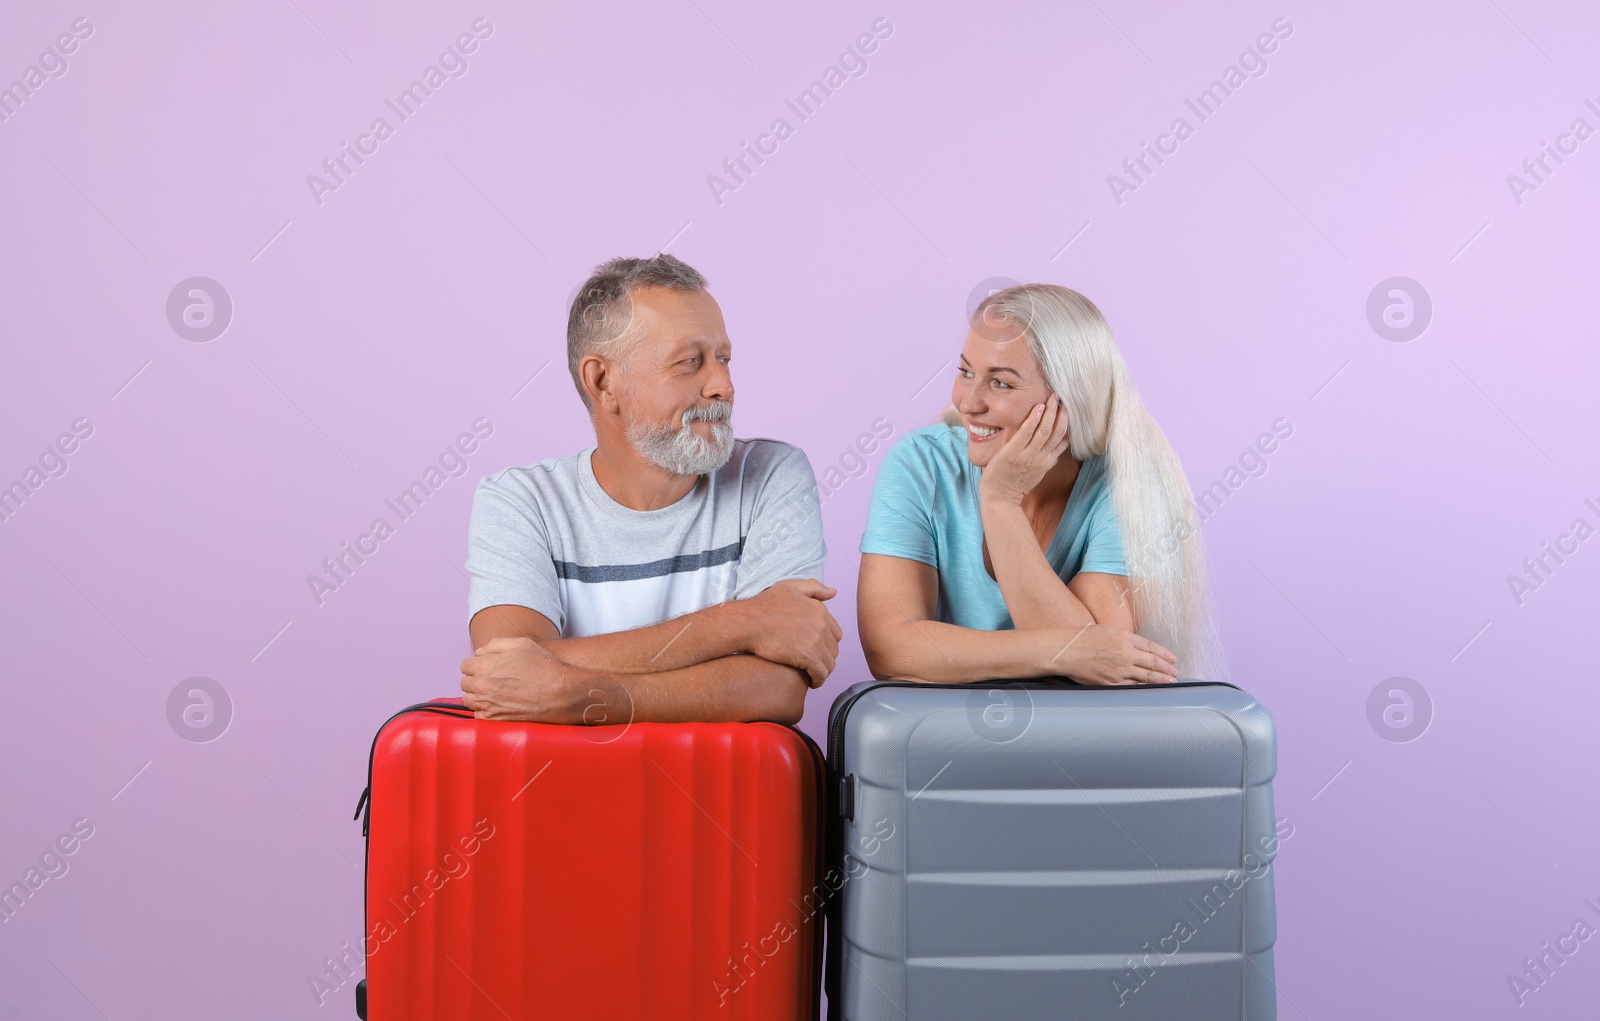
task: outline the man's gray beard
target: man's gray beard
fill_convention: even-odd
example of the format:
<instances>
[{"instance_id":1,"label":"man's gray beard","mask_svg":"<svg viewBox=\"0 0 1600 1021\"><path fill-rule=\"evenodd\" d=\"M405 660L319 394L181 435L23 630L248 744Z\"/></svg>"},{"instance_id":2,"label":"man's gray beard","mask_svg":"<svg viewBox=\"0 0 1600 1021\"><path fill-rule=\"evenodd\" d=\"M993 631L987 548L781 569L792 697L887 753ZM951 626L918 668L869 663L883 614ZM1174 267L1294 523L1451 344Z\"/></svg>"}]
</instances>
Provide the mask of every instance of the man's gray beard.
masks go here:
<instances>
[{"instance_id":1,"label":"man's gray beard","mask_svg":"<svg viewBox=\"0 0 1600 1021\"><path fill-rule=\"evenodd\" d=\"M667 426L650 426L629 415L626 420L625 431L628 440L643 457L664 470L681 475L699 475L712 473L727 463L733 451L734 435L728 420L731 416L731 403L719 401L684 412L680 429ZM712 422L712 439L701 437L693 431L692 424L695 420Z\"/></svg>"}]
</instances>

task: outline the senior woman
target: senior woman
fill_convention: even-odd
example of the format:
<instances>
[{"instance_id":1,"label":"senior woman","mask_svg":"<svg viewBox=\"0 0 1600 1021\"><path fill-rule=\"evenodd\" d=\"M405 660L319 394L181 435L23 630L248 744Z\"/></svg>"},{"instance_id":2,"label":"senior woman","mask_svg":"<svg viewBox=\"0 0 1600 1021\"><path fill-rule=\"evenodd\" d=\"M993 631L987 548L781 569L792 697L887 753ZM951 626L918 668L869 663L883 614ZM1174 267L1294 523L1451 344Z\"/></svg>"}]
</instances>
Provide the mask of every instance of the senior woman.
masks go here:
<instances>
[{"instance_id":1,"label":"senior woman","mask_svg":"<svg viewBox=\"0 0 1600 1021\"><path fill-rule=\"evenodd\" d=\"M974 312L942 423L910 431L886 454L878 473L862 543L857 626L873 676L943 683L1063 675L1090 685L1162 683L1180 676L1218 677L1221 665L1210 617L1203 556L1189 486L1175 453L1135 391L1108 325L1096 305L1074 290L1052 284L1027 284L992 293Z\"/></svg>"}]
</instances>

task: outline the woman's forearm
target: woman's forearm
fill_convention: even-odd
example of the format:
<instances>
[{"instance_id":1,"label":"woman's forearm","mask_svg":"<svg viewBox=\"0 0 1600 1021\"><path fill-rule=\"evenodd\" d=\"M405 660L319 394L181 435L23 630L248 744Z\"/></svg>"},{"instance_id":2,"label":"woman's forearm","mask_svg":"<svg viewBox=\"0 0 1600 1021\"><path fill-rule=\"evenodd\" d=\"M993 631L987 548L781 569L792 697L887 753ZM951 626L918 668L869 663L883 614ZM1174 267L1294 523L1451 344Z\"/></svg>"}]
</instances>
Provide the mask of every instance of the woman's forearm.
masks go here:
<instances>
[{"instance_id":1,"label":"woman's forearm","mask_svg":"<svg viewBox=\"0 0 1600 1021\"><path fill-rule=\"evenodd\" d=\"M877 679L908 679L942 683L959 683L985 679L1026 678L1067 674L1074 657L1072 646L1081 629L1055 630L978 630L930 620L905 620L876 629L864 644L869 668Z\"/></svg>"},{"instance_id":2,"label":"woman's forearm","mask_svg":"<svg viewBox=\"0 0 1600 1021\"><path fill-rule=\"evenodd\" d=\"M1063 676L1088 684L1156 683L1174 678L1173 654L1133 632L1107 625L1027 630L979 630L932 620L938 599L936 571L930 565L894 556L863 554L858 592L859 632L869 668L875 678L951 683Z\"/></svg>"},{"instance_id":3,"label":"woman's forearm","mask_svg":"<svg viewBox=\"0 0 1600 1021\"><path fill-rule=\"evenodd\" d=\"M875 678L944 683L961 683L1054 676L1067 677L1085 684L1110 685L1170 682L1176 677L1173 654L1139 635L1108 625L1028 631L1004 630L982 631L926 620L905 621L874 629L870 637L863 635L868 664Z\"/></svg>"},{"instance_id":4,"label":"woman's forearm","mask_svg":"<svg viewBox=\"0 0 1600 1021\"><path fill-rule=\"evenodd\" d=\"M981 509L985 540L998 584L1015 628L1022 630L1077 628L1097 623L1093 614L1059 577L1046 559L1024 511L1018 504L996 500L982 502Z\"/></svg>"}]
</instances>

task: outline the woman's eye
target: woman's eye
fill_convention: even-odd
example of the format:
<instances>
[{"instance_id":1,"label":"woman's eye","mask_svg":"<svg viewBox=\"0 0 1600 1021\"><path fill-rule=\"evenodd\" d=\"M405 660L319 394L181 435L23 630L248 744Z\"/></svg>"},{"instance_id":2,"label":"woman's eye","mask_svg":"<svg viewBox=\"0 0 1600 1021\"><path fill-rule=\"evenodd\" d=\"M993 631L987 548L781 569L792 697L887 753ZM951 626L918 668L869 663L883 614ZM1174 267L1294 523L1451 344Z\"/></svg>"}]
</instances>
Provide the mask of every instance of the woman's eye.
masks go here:
<instances>
[{"instance_id":1,"label":"woman's eye","mask_svg":"<svg viewBox=\"0 0 1600 1021\"><path fill-rule=\"evenodd\" d=\"M971 378L971 373L967 369L963 368L958 368L958 375L962 378Z\"/></svg>"},{"instance_id":2,"label":"woman's eye","mask_svg":"<svg viewBox=\"0 0 1600 1021\"><path fill-rule=\"evenodd\" d=\"M1008 390L1013 388L1009 383L1002 380L993 380L994 384L997 388L1006 389Z\"/></svg>"}]
</instances>

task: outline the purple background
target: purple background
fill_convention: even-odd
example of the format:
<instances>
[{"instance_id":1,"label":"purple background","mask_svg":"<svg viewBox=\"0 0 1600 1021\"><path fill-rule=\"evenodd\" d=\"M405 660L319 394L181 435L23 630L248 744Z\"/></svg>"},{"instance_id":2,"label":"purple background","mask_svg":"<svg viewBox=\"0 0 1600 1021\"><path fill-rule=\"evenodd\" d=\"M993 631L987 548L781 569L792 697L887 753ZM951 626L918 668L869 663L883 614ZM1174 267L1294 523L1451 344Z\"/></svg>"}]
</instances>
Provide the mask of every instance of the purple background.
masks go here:
<instances>
[{"instance_id":1,"label":"purple background","mask_svg":"<svg viewBox=\"0 0 1600 1021\"><path fill-rule=\"evenodd\" d=\"M1506 178L1580 116L1598 128L1600 11L1581 3L1245 3L1214 10L1113 0L1044 4L738 5L716 0L624 5L270 2L244 8L95 1L9 8L0 37L0 85L17 77L80 16L94 26L68 65L0 122L5 232L0 254L0 484L20 478L70 422L87 417L94 433L0 528L7 720L0 746L0 882L10 884L80 816L95 833L0 931L0 1019L352 1017L348 985L319 1008L306 979L361 931L361 832L351 820L373 730L398 706L455 690L466 641L465 535L473 486L482 474L585 448L593 436L561 361L566 299L596 262L668 248L706 273L735 340L736 431L799 443L823 476L881 416L900 434L932 421L946 400L969 293L988 277L1064 282L1100 304L1198 491L1217 480L1278 417L1295 431L1206 522L1232 676L1273 710L1281 735L1277 812L1295 826L1278 866L1280 1014L1286 1018L1579 1017L1600 998L1600 943L1580 947L1520 1011L1506 978L1600 903L1593 642L1600 542L1586 542L1519 604L1506 579L1581 517L1599 526L1592 303L1600 140L1589 140L1519 203ZM855 554L880 450L824 503L835 611L848 633L838 672L810 701L805 727L819 737L831 697L865 673L853 626ZM375 517L480 416L494 435L321 606L305 580ZM183 740L167 718L168 693L197 674L220 682L235 704L230 729L210 744ZM402 124L384 106L480 16L495 27L460 76ZM175 284L197 274L221 282L235 305L227 332L205 344L180 337L164 313ZM880 16L894 27L860 76L802 124L784 107ZM1367 295L1392 275L1420 281L1434 307L1422 336L1396 343L1368 324ZM1368 721L1368 693L1398 675L1430 693L1432 722L1418 740L1398 744ZM1202 124L1186 106L1278 17L1294 26L1268 63ZM715 202L706 177L782 115L795 132L737 191ZM319 206L305 179L381 115L395 133ZM1120 206L1106 178L1181 115L1195 132Z\"/></svg>"}]
</instances>

